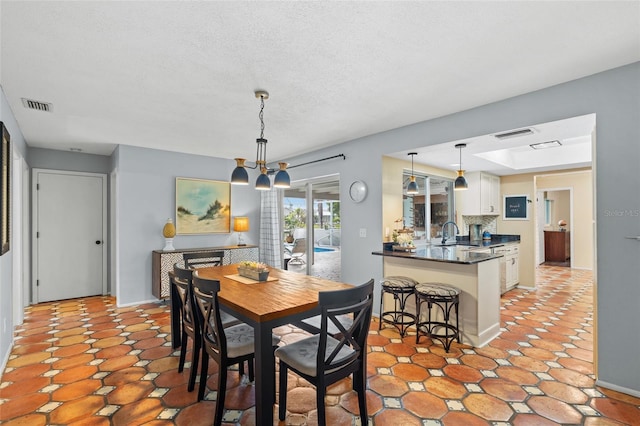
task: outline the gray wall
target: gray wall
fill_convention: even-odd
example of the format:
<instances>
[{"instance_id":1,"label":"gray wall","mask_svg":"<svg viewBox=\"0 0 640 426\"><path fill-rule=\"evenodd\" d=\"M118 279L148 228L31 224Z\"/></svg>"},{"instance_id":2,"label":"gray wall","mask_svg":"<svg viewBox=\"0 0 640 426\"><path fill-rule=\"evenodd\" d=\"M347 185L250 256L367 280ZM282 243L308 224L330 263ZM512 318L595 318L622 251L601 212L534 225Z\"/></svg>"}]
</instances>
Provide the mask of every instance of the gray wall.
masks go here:
<instances>
[{"instance_id":1,"label":"gray wall","mask_svg":"<svg viewBox=\"0 0 640 426\"><path fill-rule=\"evenodd\" d=\"M32 168L38 168L58 170L81 172L101 173L108 174L111 169L111 160L110 156L97 155L65 151L37 148L29 148L29 163Z\"/></svg>"},{"instance_id":2,"label":"gray wall","mask_svg":"<svg viewBox=\"0 0 640 426\"><path fill-rule=\"evenodd\" d=\"M1 374L7 361L13 340L13 310L12 303L13 299L12 274L13 251L10 247L9 251L0 257L0 362ZM23 158L27 158L27 151L25 141L3 92L0 86L0 119L8 130L10 137L10 142L12 150L20 154ZM12 235L15 230L11 229Z\"/></svg>"},{"instance_id":3,"label":"gray wall","mask_svg":"<svg viewBox=\"0 0 640 426\"><path fill-rule=\"evenodd\" d=\"M175 177L184 177L228 181L235 163L231 160L126 146L120 146L114 154L115 190L115 249L117 260L115 278L116 297L119 306L154 300L151 290L151 268L152 250L161 250L164 246L162 229L168 217L175 219ZM247 244L258 244L260 194L250 186L231 186L231 216L241 215L250 217L250 231L244 235ZM173 244L175 248L205 247L235 245L238 237L232 233L199 235L176 235Z\"/></svg>"},{"instance_id":4,"label":"gray wall","mask_svg":"<svg viewBox=\"0 0 640 426\"><path fill-rule=\"evenodd\" d=\"M372 276L379 281L382 273L382 258L370 255L371 250L379 250L382 239L381 156L387 153L447 142L596 112L596 153L595 157L596 197L597 262L596 275L598 334L597 350L599 383L611 388L640 394L640 370L636 358L640 351L640 331L637 314L640 292L638 281L640 274L640 243L623 237L627 235L640 235L640 192L640 71L640 62L474 109L359 139L328 149L290 160L292 164L343 152L348 160L323 163L291 170L292 179L339 173L341 177L342 263L343 281L362 282ZM369 196L360 204L354 204L347 197L348 186L355 179L363 179L369 186ZM367 238L359 238L359 228L367 228Z\"/></svg>"}]
</instances>

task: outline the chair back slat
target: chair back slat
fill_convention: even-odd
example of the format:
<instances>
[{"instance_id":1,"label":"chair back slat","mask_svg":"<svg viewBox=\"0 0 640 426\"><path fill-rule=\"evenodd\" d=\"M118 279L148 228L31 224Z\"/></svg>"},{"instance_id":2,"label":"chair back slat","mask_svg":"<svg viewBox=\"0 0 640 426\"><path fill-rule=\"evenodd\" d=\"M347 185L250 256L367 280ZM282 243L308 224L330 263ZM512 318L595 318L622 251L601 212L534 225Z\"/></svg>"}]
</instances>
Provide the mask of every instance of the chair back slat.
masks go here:
<instances>
[{"instance_id":1,"label":"chair back slat","mask_svg":"<svg viewBox=\"0 0 640 426\"><path fill-rule=\"evenodd\" d=\"M205 266L218 266L222 265L224 256L224 251L199 251L197 252L183 252L183 258L185 267L192 269Z\"/></svg>"},{"instance_id":2,"label":"chair back slat","mask_svg":"<svg viewBox=\"0 0 640 426\"><path fill-rule=\"evenodd\" d=\"M194 271L193 278L194 297L201 319L203 343L215 352L219 356L218 361L222 357L226 357L227 349L227 342L223 324L221 319L220 308L218 293L220 289L220 282L216 280L212 280L199 277L197 271Z\"/></svg>"},{"instance_id":3,"label":"chair back slat","mask_svg":"<svg viewBox=\"0 0 640 426\"><path fill-rule=\"evenodd\" d=\"M197 318L194 317L195 306L192 293L192 270L181 267L177 262L174 266L174 270L169 272L171 282L175 285L182 304L182 310L183 320L187 325L195 327Z\"/></svg>"}]
</instances>

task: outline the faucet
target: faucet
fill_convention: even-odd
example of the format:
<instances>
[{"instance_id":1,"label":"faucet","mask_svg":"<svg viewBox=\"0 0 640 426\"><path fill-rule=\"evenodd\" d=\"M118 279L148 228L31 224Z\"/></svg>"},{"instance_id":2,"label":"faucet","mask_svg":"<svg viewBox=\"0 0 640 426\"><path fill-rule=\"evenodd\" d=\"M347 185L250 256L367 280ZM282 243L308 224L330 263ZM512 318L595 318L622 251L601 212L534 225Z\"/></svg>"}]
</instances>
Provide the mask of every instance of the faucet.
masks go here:
<instances>
[{"instance_id":1,"label":"faucet","mask_svg":"<svg viewBox=\"0 0 640 426\"><path fill-rule=\"evenodd\" d=\"M454 221L448 221L444 223L442 227L442 244L446 244L447 238L446 229L447 225L452 224L455 228L455 234L456 236L459 232L459 229L457 225Z\"/></svg>"}]
</instances>

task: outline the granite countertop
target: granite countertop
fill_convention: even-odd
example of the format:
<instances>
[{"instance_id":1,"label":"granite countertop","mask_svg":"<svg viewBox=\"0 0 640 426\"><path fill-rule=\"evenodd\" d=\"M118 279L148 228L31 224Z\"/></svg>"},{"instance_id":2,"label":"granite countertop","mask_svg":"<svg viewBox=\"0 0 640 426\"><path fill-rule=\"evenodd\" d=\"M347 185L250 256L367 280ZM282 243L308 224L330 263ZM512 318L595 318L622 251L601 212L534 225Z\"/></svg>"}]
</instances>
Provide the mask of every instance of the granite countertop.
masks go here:
<instances>
[{"instance_id":1,"label":"granite countertop","mask_svg":"<svg viewBox=\"0 0 640 426\"><path fill-rule=\"evenodd\" d=\"M420 246L412 252L397 251L391 250L384 250L372 252L375 255L423 260L465 264L475 264L495 258L503 257L503 254L480 253L473 251L478 248L491 248L498 247L508 244L515 244L520 243L520 235L515 235L497 234L492 236L491 240L474 241L470 241L468 236L458 237L455 243L453 242L443 245L436 242L430 245Z\"/></svg>"},{"instance_id":2,"label":"granite countertop","mask_svg":"<svg viewBox=\"0 0 640 426\"><path fill-rule=\"evenodd\" d=\"M420 260L436 261L449 263L470 264L474 264L504 256L501 254L479 253L469 250L469 246L452 245L450 246L426 246L417 248L415 252L408 252L387 250L372 252L373 255L404 258Z\"/></svg>"}]
</instances>

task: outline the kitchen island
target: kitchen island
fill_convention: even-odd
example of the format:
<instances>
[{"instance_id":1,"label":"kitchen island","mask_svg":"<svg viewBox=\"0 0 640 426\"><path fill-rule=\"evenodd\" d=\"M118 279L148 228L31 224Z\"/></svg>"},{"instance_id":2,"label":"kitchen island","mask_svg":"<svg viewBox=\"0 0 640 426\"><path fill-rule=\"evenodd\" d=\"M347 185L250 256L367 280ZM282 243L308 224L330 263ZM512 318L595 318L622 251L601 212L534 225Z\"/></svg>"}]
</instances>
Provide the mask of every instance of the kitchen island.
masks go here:
<instances>
[{"instance_id":1,"label":"kitchen island","mask_svg":"<svg viewBox=\"0 0 640 426\"><path fill-rule=\"evenodd\" d=\"M503 255L470 251L470 247L456 244L447 246L429 245L417 248L414 252L409 252L386 250L371 253L383 257L384 276L398 275L411 277L419 282L440 282L460 288L459 321L462 343L477 347L484 346L500 334L500 283L499 260ZM410 297L406 307L411 313L415 313L415 299ZM394 302L389 295L385 295L385 304Z\"/></svg>"}]
</instances>

